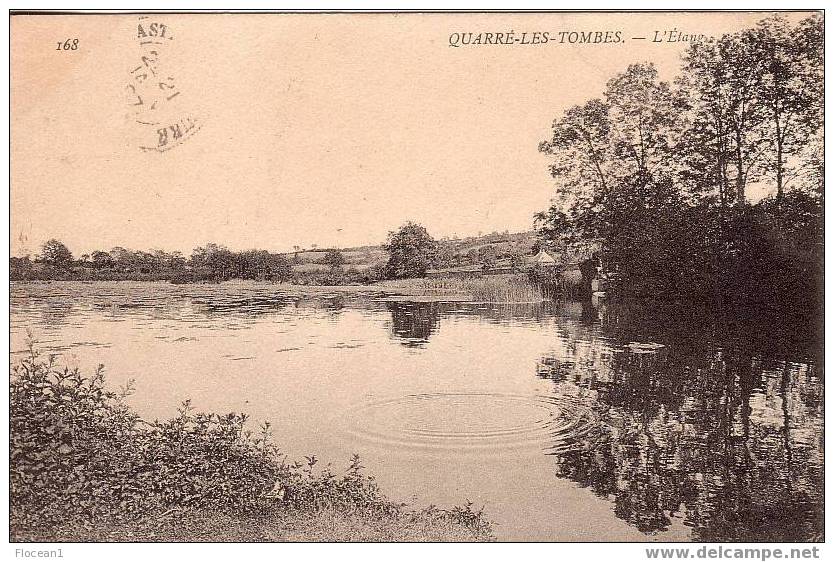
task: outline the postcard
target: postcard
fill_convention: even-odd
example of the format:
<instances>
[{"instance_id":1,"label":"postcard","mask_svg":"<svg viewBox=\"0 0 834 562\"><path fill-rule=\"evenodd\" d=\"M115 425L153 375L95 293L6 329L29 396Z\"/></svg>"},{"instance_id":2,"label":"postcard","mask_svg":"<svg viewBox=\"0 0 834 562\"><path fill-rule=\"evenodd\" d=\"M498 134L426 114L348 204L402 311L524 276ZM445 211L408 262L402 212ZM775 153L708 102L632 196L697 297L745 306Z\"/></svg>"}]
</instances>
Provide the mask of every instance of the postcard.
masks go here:
<instances>
[{"instance_id":1,"label":"postcard","mask_svg":"<svg viewBox=\"0 0 834 562\"><path fill-rule=\"evenodd\" d=\"M10 540L14 542L327 542L796 543L800 553L824 539L823 219L824 215L823 20L822 11L475 12L17 12L10 15Z\"/></svg>"}]
</instances>

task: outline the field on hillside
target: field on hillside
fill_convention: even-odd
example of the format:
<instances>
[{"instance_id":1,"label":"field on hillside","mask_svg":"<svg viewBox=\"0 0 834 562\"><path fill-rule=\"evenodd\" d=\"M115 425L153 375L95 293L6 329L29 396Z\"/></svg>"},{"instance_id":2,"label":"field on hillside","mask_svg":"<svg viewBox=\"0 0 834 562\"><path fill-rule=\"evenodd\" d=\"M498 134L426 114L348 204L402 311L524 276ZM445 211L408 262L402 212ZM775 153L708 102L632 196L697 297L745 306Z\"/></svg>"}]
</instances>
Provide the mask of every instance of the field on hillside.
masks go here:
<instances>
[{"instance_id":1,"label":"field on hillside","mask_svg":"<svg viewBox=\"0 0 834 562\"><path fill-rule=\"evenodd\" d=\"M331 266L327 264L315 263L301 263L292 265L292 271L295 273L306 273L325 272L330 270ZM358 271L364 271L370 269L373 265L370 263L347 263L342 266L346 269L354 269Z\"/></svg>"},{"instance_id":2,"label":"field on hillside","mask_svg":"<svg viewBox=\"0 0 834 562\"><path fill-rule=\"evenodd\" d=\"M477 265L481 263L484 252L492 252L486 248L492 247L497 262L496 266L501 267L509 264L507 256L511 251L516 251L525 256L532 256L532 248L536 241L535 232L523 232L519 233L493 233L476 237L454 238L443 238L438 240L444 262L439 265L441 269L451 269ZM344 267L353 267L361 271L377 264L387 262L388 253L382 244L375 246L339 249L345 261ZM293 270L301 272L317 272L328 268L324 261L328 248L318 248L314 249L303 249L297 252L288 252L284 254L293 265Z\"/></svg>"}]
</instances>

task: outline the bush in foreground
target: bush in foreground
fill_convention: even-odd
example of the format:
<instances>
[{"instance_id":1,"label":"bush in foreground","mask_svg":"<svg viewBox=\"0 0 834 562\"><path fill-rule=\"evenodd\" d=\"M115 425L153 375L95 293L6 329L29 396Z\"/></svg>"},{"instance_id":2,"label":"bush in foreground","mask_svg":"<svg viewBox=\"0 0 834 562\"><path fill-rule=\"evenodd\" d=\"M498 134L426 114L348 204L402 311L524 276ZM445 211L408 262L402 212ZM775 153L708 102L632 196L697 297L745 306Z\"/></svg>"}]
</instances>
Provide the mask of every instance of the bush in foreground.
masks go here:
<instances>
[{"instance_id":1,"label":"bush in foreground","mask_svg":"<svg viewBox=\"0 0 834 562\"><path fill-rule=\"evenodd\" d=\"M33 348L27 357L12 369L10 380L10 528L12 540L153 540L318 540L483 540L491 538L490 525L470 505L450 510L431 508L415 512L385 498L372 477L365 476L357 456L346 471L336 474L328 467L317 471L315 457L308 457L304 463L289 463L270 440L270 428L266 423L255 437L245 429L246 415L195 413L186 401L173 419L149 423L141 420L123 400L131 393L130 385L117 392L107 389L101 367L91 376L56 366L52 358L42 361ZM321 522L328 521L337 535L329 539Z\"/></svg>"}]
</instances>

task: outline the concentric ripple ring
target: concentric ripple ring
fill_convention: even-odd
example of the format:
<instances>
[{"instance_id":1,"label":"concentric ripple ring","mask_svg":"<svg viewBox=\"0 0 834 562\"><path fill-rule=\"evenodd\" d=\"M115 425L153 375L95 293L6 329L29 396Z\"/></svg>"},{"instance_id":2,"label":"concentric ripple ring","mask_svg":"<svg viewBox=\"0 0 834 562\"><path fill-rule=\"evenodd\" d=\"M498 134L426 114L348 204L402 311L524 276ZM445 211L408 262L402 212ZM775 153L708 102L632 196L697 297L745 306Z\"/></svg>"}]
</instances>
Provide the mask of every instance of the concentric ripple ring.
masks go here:
<instances>
[{"instance_id":1,"label":"concentric ripple ring","mask_svg":"<svg viewBox=\"0 0 834 562\"><path fill-rule=\"evenodd\" d=\"M593 411L577 399L570 397L492 393L432 393L428 394L413 394L362 404L350 409L341 416L340 425L351 436L374 444L393 448L483 451L530 448L551 453L560 453L572 449L597 428L597 421Z\"/></svg>"}]
</instances>

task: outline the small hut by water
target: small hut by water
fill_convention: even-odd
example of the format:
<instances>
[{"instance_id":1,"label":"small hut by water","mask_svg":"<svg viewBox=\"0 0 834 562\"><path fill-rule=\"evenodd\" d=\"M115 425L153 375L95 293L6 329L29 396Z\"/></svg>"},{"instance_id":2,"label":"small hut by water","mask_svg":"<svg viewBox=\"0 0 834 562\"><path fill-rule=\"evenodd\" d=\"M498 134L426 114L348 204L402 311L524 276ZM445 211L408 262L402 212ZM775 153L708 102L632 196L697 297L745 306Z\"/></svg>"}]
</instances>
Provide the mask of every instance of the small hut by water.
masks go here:
<instances>
[{"instance_id":1,"label":"small hut by water","mask_svg":"<svg viewBox=\"0 0 834 562\"><path fill-rule=\"evenodd\" d=\"M544 250L542 249L533 257L532 264L533 266L546 267L555 267L557 264L556 260Z\"/></svg>"}]
</instances>

